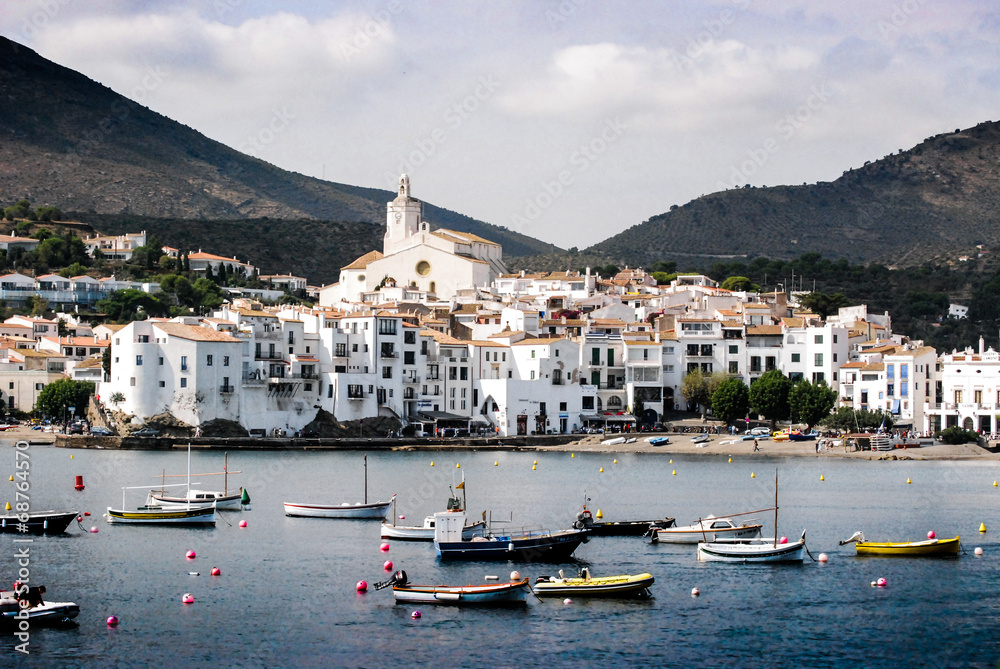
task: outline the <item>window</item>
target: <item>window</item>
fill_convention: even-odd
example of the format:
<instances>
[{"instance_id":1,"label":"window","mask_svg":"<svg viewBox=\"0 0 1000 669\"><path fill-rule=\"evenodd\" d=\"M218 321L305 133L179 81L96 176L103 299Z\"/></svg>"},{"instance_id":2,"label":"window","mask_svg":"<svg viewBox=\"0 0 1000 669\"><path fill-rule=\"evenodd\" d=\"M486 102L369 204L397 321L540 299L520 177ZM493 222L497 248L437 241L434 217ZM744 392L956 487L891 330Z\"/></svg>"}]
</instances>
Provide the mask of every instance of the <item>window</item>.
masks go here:
<instances>
[{"instance_id":1,"label":"window","mask_svg":"<svg viewBox=\"0 0 1000 669\"><path fill-rule=\"evenodd\" d=\"M397 332L397 320L393 319L378 319L378 333L384 335L395 335Z\"/></svg>"},{"instance_id":2,"label":"window","mask_svg":"<svg viewBox=\"0 0 1000 669\"><path fill-rule=\"evenodd\" d=\"M207 366L213 366L214 359L213 355L210 354L206 356Z\"/></svg>"},{"instance_id":3,"label":"window","mask_svg":"<svg viewBox=\"0 0 1000 669\"><path fill-rule=\"evenodd\" d=\"M615 367L614 358L614 349L607 349L607 357L608 363L607 363L609 367Z\"/></svg>"},{"instance_id":4,"label":"window","mask_svg":"<svg viewBox=\"0 0 1000 669\"><path fill-rule=\"evenodd\" d=\"M533 360L536 356L536 352L535 349L532 349L531 352L531 358L533 358Z\"/></svg>"},{"instance_id":5,"label":"window","mask_svg":"<svg viewBox=\"0 0 1000 669\"><path fill-rule=\"evenodd\" d=\"M833 353L833 355L832 359L835 364L838 360L838 355L837 353Z\"/></svg>"},{"instance_id":6,"label":"window","mask_svg":"<svg viewBox=\"0 0 1000 669\"><path fill-rule=\"evenodd\" d=\"M416 344L416 333L412 331L404 331L404 344Z\"/></svg>"},{"instance_id":7,"label":"window","mask_svg":"<svg viewBox=\"0 0 1000 669\"><path fill-rule=\"evenodd\" d=\"M276 346L273 342L269 344L268 353L268 357L272 359L276 357L275 352L276 354Z\"/></svg>"},{"instance_id":8,"label":"window","mask_svg":"<svg viewBox=\"0 0 1000 669\"><path fill-rule=\"evenodd\" d=\"M814 355L814 365L817 366L823 366L823 354L821 353L817 353L815 354Z\"/></svg>"},{"instance_id":9,"label":"window","mask_svg":"<svg viewBox=\"0 0 1000 669\"><path fill-rule=\"evenodd\" d=\"M582 397L582 410L594 410L594 397L591 396L587 397Z\"/></svg>"},{"instance_id":10,"label":"window","mask_svg":"<svg viewBox=\"0 0 1000 669\"><path fill-rule=\"evenodd\" d=\"M161 367L164 363L164 359L162 356L158 358L158 363Z\"/></svg>"},{"instance_id":11,"label":"window","mask_svg":"<svg viewBox=\"0 0 1000 669\"><path fill-rule=\"evenodd\" d=\"M905 381L901 381L899 385L900 385L900 397L908 397L908 383Z\"/></svg>"},{"instance_id":12,"label":"window","mask_svg":"<svg viewBox=\"0 0 1000 669\"><path fill-rule=\"evenodd\" d=\"M568 402L560 402L559 405L559 411L561 412L565 412L568 410L567 407Z\"/></svg>"},{"instance_id":13,"label":"window","mask_svg":"<svg viewBox=\"0 0 1000 669\"><path fill-rule=\"evenodd\" d=\"M674 348L673 346L669 346L665 348L665 353L670 355L674 354Z\"/></svg>"},{"instance_id":14,"label":"window","mask_svg":"<svg viewBox=\"0 0 1000 669\"><path fill-rule=\"evenodd\" d=\"M895 376L894 370L896 365L892 364L888 364L886 367L887 374L887 378L892 380Z\"/></svg>"},{"instance_id":15,"label":"window","mask_svg":"<svg viewBox=\"0 0 1000 669\"><path fill-rule=\"evenodd\" d=\"M535 379L535 374L536 374L534 370L531 370L530 373L530 379L533 380Z\"/></svg>"},{"instance_id":16,"label":"window","mask_svg":"<svg viewBox=\"0 0 1000 669\"><path fill-rule=\"evenodd\" d=\"M907 379L908 377L908 365L906 364L901 364L900 367L900 378L903 379Z\"/></svg>"},{"instance_id":17,"label":"window","mask_svg":"<svg viewBox=\"0 0 1000 669\"><path fill-rule=\"evenodd\" d=\"M140 366L143 364L143 360L142 355L137 355L136 358L136 366Z\"/></svg>"},{"instance_id":18,"label":"window","mask_svg":"<svg viewBox=\"0 0 1000 669\"><path fill-rule=\"evenodd\" d=\"M974 403L977 404L981 404L982 402L982 390L975 390L974 393Z\"/></svg>"},{"instance_id":19,"label":"window","mask_svg":"<svg viewBox=\"0 0 1000 669\"><path fill-rule=\"evenodd\" d=\"M448 370L448 376L449 380L457 380L458 376L457 375L458 371L456 367L449 367Z\"/></svg>"},{"instance_id":20,"label":"window","mask_svg":"<svg viewBox=\"0 0 1000 669\"><path fill-rule=\"evenodd\" d=\"M738 361L729 361L729 374L739 374L739 365Z\"/></svg>"},{"instance_id":21,"label":"window","mask_svg":"<svg viewBox=\"0 0 1000 669\"><path fill-rule=\"evenodd\" d=\"M961 404L963 401L963 390L958 389L954 391L954 404Z\"/></svg>"},{"instance_id":22,"label":"window","mask_svg":"<svg viewBox=\"0 0 1000 669\"><path fill-rule=\"evenodd\" d=\"M838 335L833 333L832 340L834 344L838 343Z\"/></svg>"},{"instance_id":23,"label":"window","mask_svg":"<svg viewBox=\"0 0 1000 669\"><path fill-rule=\"evenodd\" d=\"M814 372L812 376L812 380L815 385L821 382L825 381L825 376L823 372Z\"/></svg>"},{"instance_id":24,"label":"window","mask_svg":"<svg viewBox=\"0 0 1000 669\"><path fill-rule=\"evenodd\" d=\"M180 387L182 388L186 388L187 386L187 378L185 377L181 377L180 382Z\"/></svg>"},{"instance_id":25,"label":"window","mask_svg":"<svg viewBox=\"0 0 1000 669\"><path fill-rule=\"evenodd\" d=\"M791 356L791 362L794 363L800 363L801 361L801 354L799 353L792 353Z\"/></svg>"},{"instance_id":26,"label":"window","mask_svg":"<svg viewBox=\"0 0 1000 669\"><path fill-rule=\"evenodd\" d=\"M824 342L824 337L822 334L818 334L814 336L814 343L817 344L823 344Z\"/></svg>"},{"instance_id":27,"label":"window","mask_svg":"<svg viewBox=\"0 0 1000 669\"><path fill-rule=\"evenodd\" d=\"M257 358L261 358L262 356L262 344L258 342L256 343L255 344L255 357Z\"/></svg>"},{"instance_id":28,"label":"window","mask_svg":"<svg viewBox=\"0 0 1000 669\"><path fill-rule=\"evenodd\" d=\"M468 368L464 366L460 368L460 380L468 380Z\"/></svg>"},{"instance_id":29,"label":"window","mask_svg":"<svg viewBox=\"0 0 1000 669\"><path fill-rule=\"evenodd\" d=\"M358 345L359 344L356 343L352 344L352 352L354 352L355 353L359 351Z\"/></svg>"},{"instance_id":30,"label":"window","mask_svg":"<svg viewBox=\"0 0 1000 669\"><path fill-rule=\"evenodd\" d=\"M187 362L187 356L181 356L181 371L187 371L188 367Z\"/></svg>"},{"instance_id":31,"label":"window","mask_svg":"<svg viewBox=\"0 0 1000 669\"><path fill-rule=\"evenodd\" d=\"M466 397L467 390L466 388L462 388L460 394L461 397L464 398Z\"/></svg>"},{"instance_id":32,"label":"window","mask_svg":"<svg viewBox=\"0 0 1000 669\"><path fill-rule=\"evenodd\" d=\"M890 398L891 397L895 395L895 388L894 384L891 383L887 385L887 394Z\"/></svg>"},{"instance_id":33,"label":"window","mask_svg":"<svg viewBox=\"0 0 1000 669\"><path fill-rule=\"evenodd\" d=\"M503 352L501 358L501 359L504 363L506 360L506 352Z\"/></svg>"},{"instance_id":34,"label":"window","mask_svg":"<svg viewBox=\"0 0 1000 669\"><path fill-rule=\"evenodd\" d=\"M734 355L738 354L738 345L729 345L728 350L729 354Z\"/></svg>"},{"instance_id":35,"label":"window","mask_svg":"<svg viewBox=\"0 0 1000 669\"><path fill-rule=\"evenodd\" d=\"M673 373L674 371L674 365L664 365L664 373Z\"/></svg>"},{"instance_id":36,"label":"window","mask_svg":"<svg viewBox=\"0 0 1000 669\"><path fill-rule=\"evenodd\" d=\"M702 344L700 347L700 356L713 356L713 344Z\"/></svg>"},{"instance_id":37,"label":"window","mask_svg":"<svg viewBox=\"0 0 1000 669\"><path fill-rule=\"evenodd\" d=\"M363 386L360 384L348 384L348 399L360 399L364 397ZM332 392L332 386L331 389Z\"/></svg>"},{"instance_id":38,"label":"window","mask_svg":"<svg viewBox=\"0 0 1000 669\"><path fill-rule=\"evenodd\" d=\"M223 366L228 367L230 364L230 356L223 356Z\"/></svg>"},{"instance_id":39,"label":"window","mask_svg":"<svg viewBox=\"0 0 1000 669\"><path fill-rule=\"evenodd\" d=\"M404 351L404 364L409 365L415 365L415 351Z\"/></svg>"},{"instance_id":40,"label":"window","mask_svg":"<svg viewBox=\"0 0 1000 669\"><path fill-rule=\"evenodd\" d=\"M695 356L699 355L699 344L688 344L686 348L687 354L689 356Z\"/></svg>"},{"instance_id":41,"label":"window","mask_svg":"<svg viewBox=\"0 0 1000 669\"><path fill-rule=\"evenodd\" d=\"M159 382L159 387L163 388L164 386L165 388L165 381L161 380Z\"/></svg>"}]
</instances>

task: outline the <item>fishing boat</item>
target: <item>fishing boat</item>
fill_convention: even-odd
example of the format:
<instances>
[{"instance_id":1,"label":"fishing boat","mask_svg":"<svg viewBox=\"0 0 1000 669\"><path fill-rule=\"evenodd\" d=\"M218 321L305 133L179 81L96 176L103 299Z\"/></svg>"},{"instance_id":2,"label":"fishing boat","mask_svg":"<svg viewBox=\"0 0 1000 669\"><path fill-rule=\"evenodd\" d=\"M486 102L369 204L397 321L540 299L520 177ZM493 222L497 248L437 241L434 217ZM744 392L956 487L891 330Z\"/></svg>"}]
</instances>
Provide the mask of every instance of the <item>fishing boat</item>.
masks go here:
<instances>
[{"instance_id":1,"label":"fishing boat","mask_svg":"<svg viewBox=\"0 0 1000 669\"><path fill-rule=\"evenodd\" d=\"M747 563L802 562L805 549L806 530L803 531L799 540L790 542L783 538L780 543L777 538L778 518L778 478L776 470L775 479L775 490L774 521L775 537L770 538L736 539L726 541L702 542L697 545L697 560L704 561Z\"/></svg>"},{"instance_id":2,"label":"fishing boat","mask_svg":"<svg viewBox=\"0 0 1000 669\"><path fill-rule=\"evenodd\" d=\"M512 575L512 581L505 583L490 583L479 585L453 586L441 585L417 585L408 583L405 572L401 570L392 578L393 593L396 603L480 606L499 606L522 605L526 603L526 597L530 590L529 578L522 578L516 571Z\"/></svg>"},{"instance_id":3,"label":"fishing boat","mask_svg":"<svg viewBox=\"0 0 1000 669\"><path fill-rule=\"evenodd\" d=\"M67 510L61 511L50 510L21 514L10 513L0 516L0 532L7 533L56 534L65 532L70 524L78 515L77 511ZM27 514L27 522L22 522L20 518Z\"/></svg>"},{"instance_id":4,"label":"fishing boat","mask_svg":"<svg viewBox=\"0 0 1000 669\"><path fill-rule=\"evenodd\" d=\"M284 502L285 516L339 519L375 519L384 520L394 503L396 495L385 502L368 503L367 455L364 455L364 502L352 504L345 502L340 505L307 504Z\"/></svg>"},{"instance_id":5,"label":"fishing boat","mask_svg":"<svg viewBox=\"0 0 1000 669\"><path fill-rule=\"evenodd\" d=\"M854 542L857 556L917 557L931 557L954 556L958 555L960 547L960 541L958 536L951 539L931 539L913 542L866 542L863 532L856 532L851 538L838 542L842 545Z\"/></svg>"},{"instance_id":6,"label":"fishing boat","mask_svg":"<svg viewBox=\"0 0 1000 669\"><path fill-rule=\"evenodd\" d=\"M565 578L561 569L558 578L543 576L537 578L534 587L535 594L541 596L607 597L611 598L650 597L649 587L654 583L654 577L649 573L595 577L591 576L588 568L583 568L579 577Z\"/></svg>"},{"instance_id":7,"label":"fishing boat","mask_svg":"<svg viewBox=\"0 0 1000 669\"><path fill-rule=\"evenodd\" d=\"M66 625L79 615L80 610L78 604L71 602L42 602L42 596L45 592L44 586L30 587L28 592L20 595L28 603L27 607L22 609L19 601L19 594L14 591L0 591L0 627L6 630L19 628L20 624L26 617L29 628L46 625L51 626Z\"/></svg>"},{"instance_id":8,"label":"fishing boat","mask_svg":"<svg viewBox=\"0 0 1000 669\"><path fill-rule=\"evenodd\" d=\"M804 441L815 440L818 436L818 432L812 431L805 433L798 431L790 431L788 434L788 441Z\"/></svg>"},{"instance_id":9,"label":"fishing boat","mask_svg":"<svg viewBox=\"0 0 1000 669\"><path fill-rule=\"evenodd\" d=\"M423 541L432 542L434 538L434 532L436 524L434 515L426 516L421 526L404 526L396 524L396 506L394 502L392 513L392 524L383 521L381 528L381 538L409 541ZM465 487L464 473L463 478L456 488L462 490L462 498L460 499L455 495L453 489L447 503L447 513L464 512L466 508ZM484 519L468 524L463 528L462 539L466 541L478 536L484 536L486 524Z\"/></svg>"},{"instance_id":10,"label":"fishing boat","mask_svg":"<svg viewBox=\"0 0 1000 669\"><path fill-rule=\"evenodd\" d=\"M228 451L225 456L223 472L214 473L171 475L161 474L161 487L159 491L151 490L147 498L147 505L168 506L187 505L191 503L204 504L215 502L217 510L238 510L249 502L249 497L242 487L234 491L228 491L228 474L241 474L241 471L229 472L228 467ZM182 476L193 477L214 476L219 474L224 476L224 491L216 491L191 489L190 485L198 485L188 482L188 488L183 496L171 496L166 494L165 487L172 487L165 484L165 478L172 478ZM189 472L190 470L190 443L189 445Z\"/></svg>"},{"instance_id":11,"label":"fishing boat","mask_svg":"<svg viewBox=\"0 0 1000 669\"><path fill-rule=\"evenodd\" d=\"M585 504L582 511L577 514L573 527L577 529L588 529L593 536L643 536L655 530L671 527L675 524L675 519L667 517L661 520L604 521L596 520Z\"/></svg>"},{"instance_id":12,"label":"fishing boat","mask_svg":"<svg viewBox=\"0 0 1000 669\"><path fill-rule=\"evenodd\" d=\"M122 509L115 509L108 507L105 516L108 523L117 524L195 525L215 525L217 517L215 503L201 505L196 504L180 505L168 507L153 505L147 505L131 510L125 509L124 491L130 489L146 489L145 485L133 487L123 487L123 500Z\"/></svg>"},{"instance_id":13,"label":"fishing boat","mask_svg":"<svg viewBox=\"0 0 1000 669\"><path fill-rule=\"evenodd\" d=\"M760 513L760 510L724 517L716 517L711 515L688 526L670 526L661 528L650 529L651 543L693 544L706 541L714 541L722 539L748 539L759 537L763 526L754 519L738 524L731 518L735 517Z\"/></svg>"},{"instance_id":14,"label":"fishing boat","mask_svg":"<svg viewBox=\"0 0 1000 669\"><path fill-rule=\"evenodd\" d=\"M438 557L443 560L507 560L555 562L568 560L576 549L589 535L589 530L572 529L559 531L539 530L522 530L501 535L488 531L486 536L462 540L462 530L468 523L464 513L439 512L435 514L435 529L434 544Z\"/></svg>"}]
</instances>

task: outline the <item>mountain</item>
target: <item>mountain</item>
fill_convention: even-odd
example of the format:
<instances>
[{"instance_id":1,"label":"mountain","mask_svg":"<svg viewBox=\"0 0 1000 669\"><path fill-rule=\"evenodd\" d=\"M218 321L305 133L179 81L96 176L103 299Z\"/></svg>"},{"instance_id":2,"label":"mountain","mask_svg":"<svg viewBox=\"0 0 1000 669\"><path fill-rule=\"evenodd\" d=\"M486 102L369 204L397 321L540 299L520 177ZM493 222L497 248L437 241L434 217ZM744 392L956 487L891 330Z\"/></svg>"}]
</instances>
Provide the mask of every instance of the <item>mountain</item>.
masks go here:
<instances>
[{"instance_id":1,"label":"mountain","mask_svg":"<svg viewBox=\"0 0 1000 669\"><path fill-rule=\"evenodd\" d=\"M850 170L834 181L809 185L734 189L706 195L648 220L585 250L633 266L669 259L696 266L705 266L716 260L762 256L788 259L809 252L856 261L879 261L910 265L952 253L973 251L976 245L996 246L1000 240L1000 123L986 122L971 128L932 136L915 147Z\"/></svg>"},{"instance_id":2,"label":"mountain","mask_svg":"<svg viewBox=\"0 0 1000 669\"><path fill-rule=\"evenodd\" d=\"M329 248L347 229L360 238L372 231L347 225L382 226L385 221L385 203L396 196L391 191L328 182L294 173L238 152L122 96L79 73L47 60L31 50L0 36L0 199L6 206L24 197L36 205L55 205L65 212L122 217L154 217L161 220L216 221L258 219L337 222L318 246ZM424 216L433 226L470 232L502 244L506 253L515 256L558 251L554 246L425 202ZM182 236L160 233L166 243L184 248L202 245L198 225L187 225ZM230 236L228 248L213 247L214 252L244 255L238 236ZM335 269L357 256L325 255L324 262ZM315 253L312 241L300 244L299 254ZM297 271L294 265L262 268L266 271ZM309 232L323 234L322 227L312 223ZM376 230L373 238L380 241L382 229Z\"/></svg>"}]
</instances>

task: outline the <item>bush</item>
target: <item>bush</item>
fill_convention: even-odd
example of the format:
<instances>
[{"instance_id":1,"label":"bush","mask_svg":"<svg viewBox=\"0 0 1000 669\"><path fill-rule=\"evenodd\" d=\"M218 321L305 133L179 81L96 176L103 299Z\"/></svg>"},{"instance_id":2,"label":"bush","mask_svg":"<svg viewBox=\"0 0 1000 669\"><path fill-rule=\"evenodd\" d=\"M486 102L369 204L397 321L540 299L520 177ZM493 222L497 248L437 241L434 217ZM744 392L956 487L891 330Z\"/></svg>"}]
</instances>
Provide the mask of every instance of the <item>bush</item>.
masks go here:
<instances>
[{"instance_id":1,"label":"bush","mask_svg":"<svg viewBox=\"0 0 1000 669\"><path fill-rule=\"evenodd\" d=\"M935 438L943 443L950 444L977 443L978 436L975 432L955 426L946 429L936 434Z\"/></svg>"}]
</instances>

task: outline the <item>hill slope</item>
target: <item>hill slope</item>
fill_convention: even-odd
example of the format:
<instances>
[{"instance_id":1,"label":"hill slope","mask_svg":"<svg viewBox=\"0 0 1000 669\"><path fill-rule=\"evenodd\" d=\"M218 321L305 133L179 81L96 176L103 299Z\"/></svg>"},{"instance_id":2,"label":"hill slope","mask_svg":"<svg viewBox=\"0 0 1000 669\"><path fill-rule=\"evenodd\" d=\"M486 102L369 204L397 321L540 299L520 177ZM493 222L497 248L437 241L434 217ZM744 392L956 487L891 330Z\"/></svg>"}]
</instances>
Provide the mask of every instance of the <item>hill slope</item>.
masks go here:
<instances>
[{"instance_id":1,"label":"hill slope","mask_svg":"<svg viewBox=\"0 0 1000 669\"><path fill-rule=\"evenodd\" d=\"M52 204L67 212L158 217L162 219L229 220L262 218L298 220L314 219L344 223L384 224L385 204L396 195L389 191L327 182L284 170L234 150L123 97L79 73L47 60L30 50L0 36L0 201L8 204L25 196L37 205ZM529 255L557 250L556 246L425 203L424 216L435 226L471 232L502 244L508 255ZM168 242L179 246L183 240L167 238ZM237 245L231 252L244 255ZM189 240L188 244L197 246L199 239Z\"/></svg>"},{"instance_id":2,"label":"hill slope","mask_svg":"<svg viewBox=\"0 0 1000 669\"><path fill-rule=\"evenodd\" d=\"M996 245L1000 240L1000 123L986 122L967 130L933 136L913 148L848 171L833 182L809 185L737 189L706 195L631 228L586 250L635 265L664 259L698 263L731 256L791 258L810 251L857 261L879 260L913 264L949 251L970 251L975 244Z\"/></svg>"}]
</instances>

